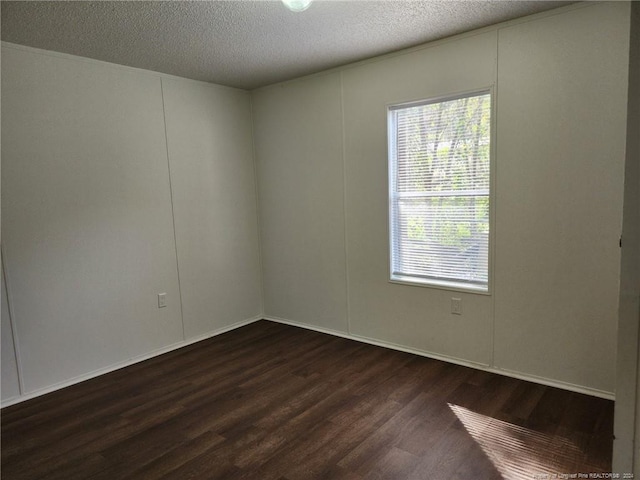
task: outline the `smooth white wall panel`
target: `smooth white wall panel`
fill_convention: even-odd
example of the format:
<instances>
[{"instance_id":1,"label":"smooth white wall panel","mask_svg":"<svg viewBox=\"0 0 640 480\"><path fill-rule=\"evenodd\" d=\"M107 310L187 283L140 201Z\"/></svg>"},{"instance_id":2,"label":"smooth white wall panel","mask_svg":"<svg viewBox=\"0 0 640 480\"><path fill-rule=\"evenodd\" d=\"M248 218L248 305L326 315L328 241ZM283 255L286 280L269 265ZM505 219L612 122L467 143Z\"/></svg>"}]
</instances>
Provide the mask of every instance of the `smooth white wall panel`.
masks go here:
<instances>
[{"instance_id":1,"label":"smooth white wall panel","mask_svg":"<svg viewBox=\"0 0 640 480\"><path fill-rule=\"evenodd\" d=\"M614 392L619 264L626 123L629 19L628 3L611 2L500 29L499 34L498 114L498 183L497 187L496 304L495 362L497 367L609 392Z\"/></svg>"},{"instance_id":2,"label":"smooth white wall panel","mask_svg":"<svg viewBox=\"0 0 640 480\"><path fill-rule=\"evenodd\" d=\"M256 194L254 173L250 97L248 92L209 84L175 78L162 78L166 116L167 140L171 171L174 213L185 331L185 337L191 338L261 314L260 264L258 240Z\"/></svg>"},{"instance_id":3,"label":"smooth white wall panel","mask_svg":"<svg viewBox=\"0 0 640 480\"><path fill-rule=\"evenodd\" d=\"M20 395L20 391L17 366L15 351L13 340L13 334L10 319L7 296L4 279L4 268L3 265L0 278L1 298L1 367L1 396L3 401L16 397Z\"/></svg>"},{"instance_id":4,"label":"smooth white wall panel","mask_svg":"<svg viewBox=\"0 0 640 480\"><path fill-rule=\"evenodd\" d=\"M346 313L346 298L342 142L342 127L339 74L329 74L257 91L253 93L256 157L258 170L265 307L265 315L306 323L319 327L347 332Z\"/></svg>"},{"instance_id":5,"label":"smooth white wall panel","mask_svg":"<svg viewBox=\"0 0 640 480\"><path fill-rule=\"evenodd\" d=\"M483 364L491 363L491 329L493 314L492 297L389 283L387 123L387 105L455 94L492 86L495 80L496 46L496 32L489 32L419 50L348 69L343 71L345 141L347 238L351 333L428 352ZM463 316L451 315L451 296L463 299Z\"/></svg>"},{"instance_id":6,"label":"smooth white wall panel","mask_svg":"<svg viewBox=\"0 0 640 480\"><path fill-rule=\"evenodd\" d=\"M157 76L104 64L3 46L2 59L2 223L5 264L19 346L25 393L54 385L183 340L160 81ZM156 294L166 291L169 305L159 310Z\"/></svg>"},{"instance_id":7,"label":"smooth white wall panel","mask_svg":"<svg viewBox=\"0 0 640 480\"><path fill-rule=\"evenodd\" d=\"M629 72L626 151L624 193L619 304L616 381L616 398L614 414L614 443L612 465L612 472L634 472L636 476L640 475L640 407L640 385L638 381L640 326L640 2L631 3Z\"/></svg>"}]
</instances>

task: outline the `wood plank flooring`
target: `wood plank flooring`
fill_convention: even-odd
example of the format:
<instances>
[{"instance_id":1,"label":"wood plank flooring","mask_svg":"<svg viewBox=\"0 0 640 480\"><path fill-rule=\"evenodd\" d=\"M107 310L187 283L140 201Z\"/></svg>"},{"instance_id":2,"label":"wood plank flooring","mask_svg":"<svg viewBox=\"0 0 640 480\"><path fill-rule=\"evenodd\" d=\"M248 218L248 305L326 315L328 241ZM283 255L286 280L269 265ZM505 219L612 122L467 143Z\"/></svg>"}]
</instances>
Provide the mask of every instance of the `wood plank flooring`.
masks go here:
<instances>
[{"instance_id":1,"label":"wood plank flooring","mask_svg":"<svg viewBox=\"0 0 640 480\"><path fill-rule=\"evenodd\" d=\"M608 401L267 321L262 321L71 387L1 410L2 479L166 479L285 480L312 479L531 479L560 474L610 472L614 402Z\"/></svg>"}]
</instances>

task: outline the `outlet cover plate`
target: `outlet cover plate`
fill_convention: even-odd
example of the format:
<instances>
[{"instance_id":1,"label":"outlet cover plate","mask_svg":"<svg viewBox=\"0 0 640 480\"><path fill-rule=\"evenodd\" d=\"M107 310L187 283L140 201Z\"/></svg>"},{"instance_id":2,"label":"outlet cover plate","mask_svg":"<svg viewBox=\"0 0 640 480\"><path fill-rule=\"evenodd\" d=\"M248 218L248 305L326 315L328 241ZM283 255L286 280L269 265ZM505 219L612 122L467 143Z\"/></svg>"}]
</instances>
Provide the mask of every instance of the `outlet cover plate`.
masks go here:
<instances>
[{"instance_id":1,"label":"outlet cover plate","mask_svg":"<svg viewBox=\"0 0 640 480\"><path fill-rule=\"evenodd\" d=\"M162 308L167 306L167 300L166 298L167 294L165 293L159 293L158 296L158 308Z\"/></svg>"},{"instance_id":2,"label":"outlet cover plate","mask_svg":"<svg viewBox=\"0 0 640 480\"><path fill-rule=\"evenodd\" d=\"M451 313L457 315L462 315L462 299L460 298L452 297L451 300Z\"/></svg>"}]
</instances>

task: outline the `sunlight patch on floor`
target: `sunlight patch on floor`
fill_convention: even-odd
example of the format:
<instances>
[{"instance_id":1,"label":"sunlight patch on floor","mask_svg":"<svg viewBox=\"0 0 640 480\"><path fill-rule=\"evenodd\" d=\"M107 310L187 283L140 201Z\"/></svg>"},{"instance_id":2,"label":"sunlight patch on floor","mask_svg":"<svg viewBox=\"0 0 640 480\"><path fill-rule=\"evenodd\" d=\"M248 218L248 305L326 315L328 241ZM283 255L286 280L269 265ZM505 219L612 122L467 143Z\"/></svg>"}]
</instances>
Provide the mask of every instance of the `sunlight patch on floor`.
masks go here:
<instances>
[{"instance_id":1,"label":"sunlight patch on floor","mask_svg":"<svg viewBox=\"0 0 640 480\"><path fill-rule=\"evenodd\" d=\"M583 452L572 442L561 437L545 434L479 414L461 406L450 404L448 405L467 431L481 448L503 477L507 480L526 480L550 478L570 478L577 473L575 469L583 457Z\"/></svg>"}]
</instances>

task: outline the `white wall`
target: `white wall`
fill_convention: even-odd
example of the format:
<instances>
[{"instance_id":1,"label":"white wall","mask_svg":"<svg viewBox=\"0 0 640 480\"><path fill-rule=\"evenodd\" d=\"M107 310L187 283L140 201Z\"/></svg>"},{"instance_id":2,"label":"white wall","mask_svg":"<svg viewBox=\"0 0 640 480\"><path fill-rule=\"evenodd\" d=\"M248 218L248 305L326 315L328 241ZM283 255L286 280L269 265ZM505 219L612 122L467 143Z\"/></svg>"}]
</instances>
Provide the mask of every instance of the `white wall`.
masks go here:
<instances>
[{"instance_id":1,"label":"white wall","mask_svg":"<svg viewBox=\"0 0 640 480\"><path fill-rule=\"evenodd\" d=\"M632 6L631 34L630 39L628 108L627 123L627 143L625 169L623 227L623 238L620 280L620 299L618 333L615 418L614 431L613 472L633 472L637 478L640 474L640 416L640 384L638 380L640 310L640 5L636 1Z\"/></svg>"},{"instance_id":2,"label":"white wall","mask_svg":"<svg viewBox=\"0 0 640 480\"><path fill-rule=\"evenodd\" d=\"M162 78L165 107L168 149L171 171L171 180L185 334L186 338L191 338L260 314L262 310L261 299L256 197L253 154L250 95L244 91L175 78Z\"/></svg>"},{"instance_id":3,"label":"white wall","mask_svg":"<svg viewBox=\"0 0 640 480\"><path fill-rule=\"evenodd\" d=\"M576 10L570 14L552 16L543 20L499 29L498 116L498 161L496 269L495 362L500 368L611 392L615 390L616 337L624 158L625 154L629 23L629 5L615 2Z\"/></svg>"},{"instance_id":4,"label":"white wall","mask_svg":"<svg viewBox=\"0 0 640 480\"><path fill-rule=\"evenodd\" d=\"M331 75L295 82L286 86L269 89L267 94L255 96L253 101L260 207L261 229L261 244L263 255L263 281L265 292L265 310L273 317L295 320L344 332L348 330L347 324L343 184L341 107L340 98L340 75Z\"/></svg>"},{"instance_id":5,"label":"white wall","mask_svg":"<svg viewBox=\"0 0 640 480\"><path fill-rule=\"evenodd\" d=\"M516 22L341 69L329 73L254 91L254 118L264 265L266 317L277 317L314 328L345 332L341 295L337 290L327 294L325 285L342 285L345 256L347 273L347 333L386 344L495 369L549 383L603 395L614 394L617 303L625 131L629 17L629 4L615 2L574 7ZM497 131L494 197L495 210L492 296L392 284L388 283L388 238L386 136L386 105L466 91L495 86ZM463 316L450 315L450 297L463 297ZM316 252L300 266L298 248ZM317 205L317 216L308 216L309 191ZM342 144L345 178L341 185L339 148ZM346 243L336 231L345 222Z\"/></svg>"},{"instance_id":6,"label":"white wall","mask_svg":"<svg viewBox=\"0 0 640 480\"><path fill-rule=\"evenodd\" d=\"M161 75L93 61L3 44L2 93L2 221L4 258L25 396L104 371L200 335L208 334L260 315L260 301L254 180L250 147L237 146L250 141L250 105L247 93L181 80L166 80L166 120L174 185L175 235ZM187 287L200 280L201 289L190 289L184 300L186 322L182 323L178 268ZM157 293L167 292L168 307L158 308ZM232 193L239 183L249 185L248 193ZM176 124L191 116L185 129ZM208 117L202 113L204 107L213 111ZM218 146L207 148L214 138ZM234 126L239 133L228 135ZM220 194L230 197L218 202Z\"/></svg>"}]
</instances>

